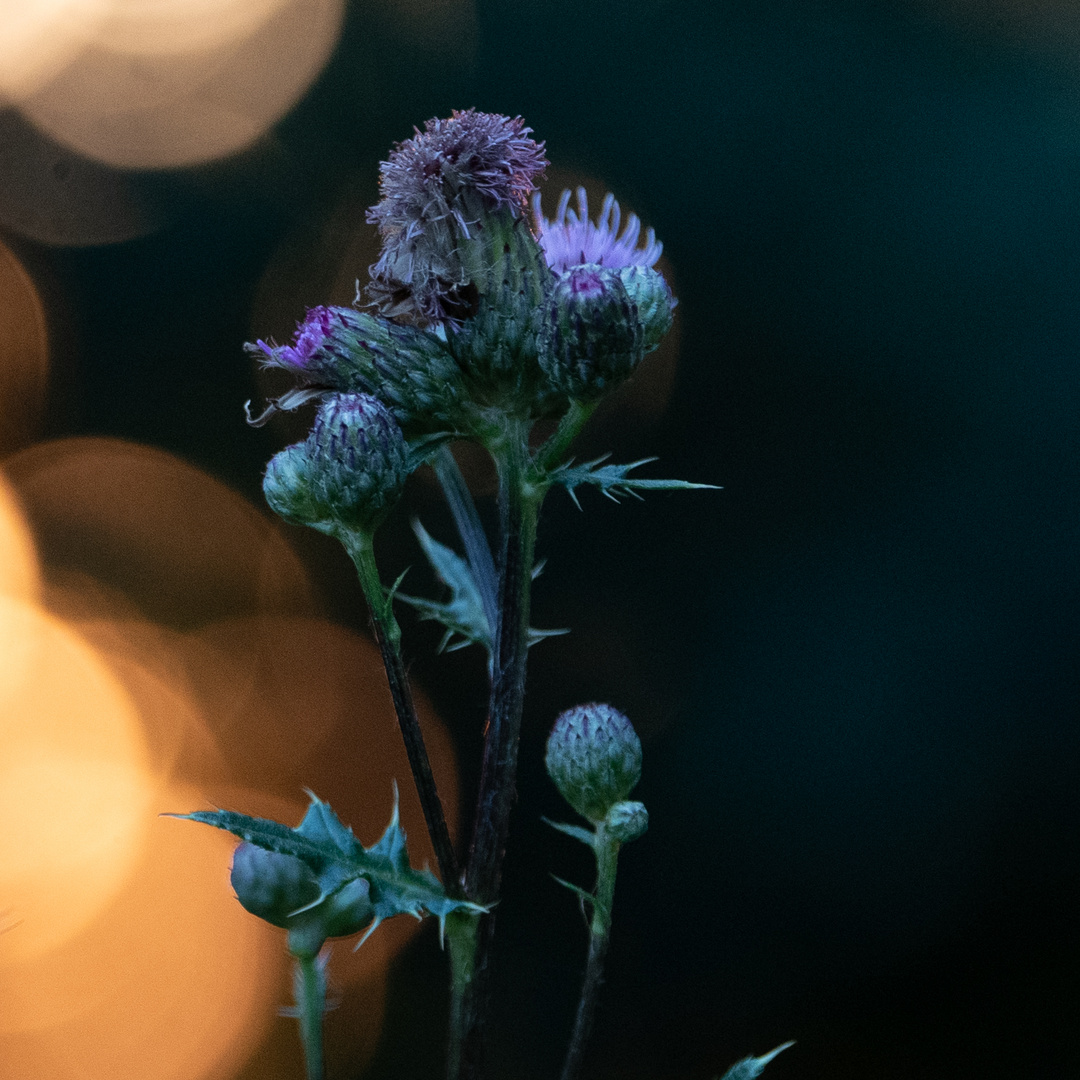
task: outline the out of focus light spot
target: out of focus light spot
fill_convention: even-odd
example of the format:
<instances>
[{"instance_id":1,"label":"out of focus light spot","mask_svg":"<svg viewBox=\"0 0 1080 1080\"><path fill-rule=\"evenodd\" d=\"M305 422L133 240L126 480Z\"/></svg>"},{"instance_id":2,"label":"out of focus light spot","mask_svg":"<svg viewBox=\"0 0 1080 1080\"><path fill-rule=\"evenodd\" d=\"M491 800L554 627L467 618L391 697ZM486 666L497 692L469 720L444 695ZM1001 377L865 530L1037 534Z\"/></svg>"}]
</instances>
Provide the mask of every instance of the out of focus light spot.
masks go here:
<instances>
[{"instance_id":1,"label":"out of focus light spot","mask_svg":"<svg viewBox=\"0 0 1080 1080\"><path fill-rule=\"evenodd\" d=\"M22 0L0 4L0 97L18 98L32 92L58 73L83 48L103 12L105 0Z\"/></svg>"},{"instance_id":2,"label":"out of focus light spot","mask_svg":"<svg viewBox=\"0 0 1080 1080\"><path fill-rule=\"evenodd\" d=\"M40 578L36 555L29 529L10 487L0 473L0 594L30 602L37 599L40 587Z\"/></svg>"},{"instance_id":3,"label":"out of focus light spot","mask_svg":"<svg viewBox=\"0 0 1080 1080\"><path fill-rule=\"evenodd\" d=\"M13 109L0 112L0 226L40 243L61 246L85 246L120 242L148 234L158 227L161 217L143 190L145 181L87 159L47 137Z\"/></svg>"},{"instance_id":4,"label":"out of focus light spot","mask_svg":"<svg viewBox=\"0 0 1080 1080\"><path fill-rule=\"evenodd\" d=\"M260 612L308 612L313 603L305 570L276 525L236 493L199 470L162 451L113 439L79 438L40 444L8 459L4 466L30 521L45 570L82 573L127 597L147 617L179 629L222 617Z\"/></svg>"},{"instance_id":5,"label":"out of focus light spot","mask_svg":"<svg viewBox=\"0 0 1080 1080\"><path fill-rule=\"evenodd\" d=\"M20 921L17 930L0 937L0 962L38 956L75 935L114 897L138 853L147 824L151 788L137 716L126 694L92 650L63 625L18 601L0 596L0 832L0 896Z\"/></svg>"},{"instance_id":6,"label":"out of focus light spot","mask_svg":"<svg viewBox=\"0 0 1080 1080\"><path fill-rule=\"evenodd\" d=\"M104 47L115 52L155 56L203 51L247 37L288 0L110 0L107 13L94 28L94 38Z\"/></svg>"},{"instance_id":7,"label":"out of focus light spot","mask_svg":"<svg viewBox=\"0 0 1080 1080\"><path fill-rule=\"evenodd\" d=\"M165 168L186 166L223 157L248 147L295 104L321 70L338 42L345 0L235 0L211 5L208 0L149 5L139 0L111 1L109 18L97 25L115 27L120 34L120 50L103 30L101 41L88 47L50 81L19 102L24 114L57 141L95 160L126 168ZM219 24L218 10L226 12Z\"/></svg>"},{"instance_id":8,"label":"out of focus light spot","mask_svg":"<svg viewBox=\"0 0 1080 1080\"><path fill-rule=\"evenodd\" d=\"M232 1075L257 1044L273 1019L274 1007L287 1001L284 951L277 931L247 914L234 899L227 880L232 841L224 834L194 824L150 817L147 839L124 891L79 938L32 962L0 965L0 1073L23 1080L205 1080ZM200 794L190 788L175 787L159 794L143 812L184 809L201 804ZM24 928L21 924L4 937L15 938Z\"/></svg>"},{"instance_id":9,"label":"out of focus light spot","mask_svg":"<svg viewBox=\"0 0 1080 1080\"><path fill-rule=\"evenodd\" d=\"M0 241L0 453L4 453L26 444L36 431L44 404L48 366L48 338L43 307L33 282L12 252Z\"/></svg>"}]
</instances>

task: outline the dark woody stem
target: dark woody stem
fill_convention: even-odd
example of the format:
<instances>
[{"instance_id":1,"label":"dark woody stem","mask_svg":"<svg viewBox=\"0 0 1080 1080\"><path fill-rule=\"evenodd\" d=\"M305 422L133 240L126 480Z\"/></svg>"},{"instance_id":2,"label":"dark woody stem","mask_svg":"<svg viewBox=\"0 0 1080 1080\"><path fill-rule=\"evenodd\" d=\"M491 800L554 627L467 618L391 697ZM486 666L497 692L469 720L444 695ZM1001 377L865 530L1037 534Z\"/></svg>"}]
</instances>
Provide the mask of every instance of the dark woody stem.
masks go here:
<instances>
[{"instance_id":1,"label":"dark woody stem","mask_svg":"<svg viewBox=\"0 0 1080 1080\"><path fill-rule=\"evenodd\" d=\"M421 731L401 653L401 633L392 609L392 601L383 588L375 561L371 533L359 530L343 530L340 537L354 563L365 595L385 669L396 714L445 890L449 895L459 895L461 890L461 874Z\"/></svg>"},{"instance_id":2,"label":"dark woody stem","mask_svg":"<svg viewBox=\"0 0 1080 1080\"><path fill-rule=\"evenodd\" d=\"M530 482L526 424L509 424L504 441L493 451L499 471L498 623L475 824L465 877L467 897L488 907L497 901L511 809L516 795L516 773L525 684L533 566L537 520L545 486ZM476 1080L482 1073L482 1046L488 999L494 912L480 916L467 981L454 976L461 989L461 1000L454 1003L448 1075L453 1080Z\"/></svg>"}]
</instances>

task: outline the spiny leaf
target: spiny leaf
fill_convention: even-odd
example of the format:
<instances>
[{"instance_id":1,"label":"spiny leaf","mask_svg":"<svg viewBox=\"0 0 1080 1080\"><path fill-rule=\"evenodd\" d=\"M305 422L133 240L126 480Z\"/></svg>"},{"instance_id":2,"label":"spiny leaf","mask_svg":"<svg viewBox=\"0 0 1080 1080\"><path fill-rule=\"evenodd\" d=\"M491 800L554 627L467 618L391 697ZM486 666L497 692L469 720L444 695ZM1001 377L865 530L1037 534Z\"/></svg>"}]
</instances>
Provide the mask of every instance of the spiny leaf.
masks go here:
<instances>
[{"instance_id":1,"label":"spiny leaf","mask_svg":"<svg viewBox=\"0 0 1080 1080\"><path fill-rule=\"evenodd\" d=\"M596 845L596 836L594 832L579 826L553 821L543 816L541 820L552 828L580 841L589 847L595 849Z\"/></svg>"},{"instance_id":2,"label":"spiny leaf","mask_svg":"<svg viewBox=\"0 0 1080 1080\"><path fill-rule=\"evenodd\" d=\"M274 821L222 810L166 815L204 823L222 829L256 846L303 860L315 874L322 892L315 905L347 883L360 878L368 882L375 919L361 943L382 920L403 913L419 918L426 912L439 918L441 928L447 915L454 910L485 911L478 905L448 897L437 877L427 869L417 870L410 866L405 835L399 821L397 784L390 823L378 841L366 850L326 803L308 791L311 802L300 825L296 829Z\"/></svg>"},{"instance_id":3,"label":"spiny leaf","mask_svg":"<svg viewBox=\"0 0 1080 1080\"><path fill-rule=\"evenodd\" d=\"M419 522L414 520L413 529L438 579L451 589L451 599L441 602L404 594L394 591L394 597L412 606L423 620L439 622L447 629L440 642L438 652L452 652L474 644L481 644L488 654L490 664L493 653L493 637L479 587L470 564L450 548L431 537ZM528 632L529 647L545 638L568 633L567 629L538 630L531 627ZM544 566L541 561L533 572L534 579Z\"/></svg>"},{"instance_id":4,"label":"spiny leaf","mask_svg":"<svg viewBox=\"0 0 1080 1080\"><path fill-rule=\"evenodd\" d=\"M794 1045L794 1041L789 1041L760 1057L748 1057L736 1063L724 1074L721 1080L755 1080L764 1070L765 1066L783 1051Z\"/></svg>"},{"instance_id":5,"label":"spiny leaf","mask_svg":"<svg viewBox=\"0 0 1080 1080\"><path fill-rule=\"evenodd\" d=\"M601 465L611 455L604 455L592 461L577 466L569 462L549 472L549 479L552 484L559 484L565 487L577 507L581 509L576 493L576 488L584 484L591 484L599 488L601 493L615 501L621 496L629 495L637 497L640 490L680 490L717 489L715 485L694 483L685 481L637 478L629 475L633 470L658 459L646 458L624 465Z\"/></svg>"},{"instance_id":6,"label":"spiny leaf","mask_svg":"<svg viewBox=\"0 0 1080 1080\"><path fill-rule=\"evenodd\" d=\"M448 631L440 647L440 652L448 646L455 648L475 643L483 645L490 657L493 650L492 632L484 608L483 600L469 564L450 548L433 539L418 521L414 520L413 529L423 550L440 581L451 589L451 599L444 603L398 593L396 598L416 608L422 619L439 621ZM455 633L462 639L457 645L450 646Z\"/></svg>"}]
</instances>

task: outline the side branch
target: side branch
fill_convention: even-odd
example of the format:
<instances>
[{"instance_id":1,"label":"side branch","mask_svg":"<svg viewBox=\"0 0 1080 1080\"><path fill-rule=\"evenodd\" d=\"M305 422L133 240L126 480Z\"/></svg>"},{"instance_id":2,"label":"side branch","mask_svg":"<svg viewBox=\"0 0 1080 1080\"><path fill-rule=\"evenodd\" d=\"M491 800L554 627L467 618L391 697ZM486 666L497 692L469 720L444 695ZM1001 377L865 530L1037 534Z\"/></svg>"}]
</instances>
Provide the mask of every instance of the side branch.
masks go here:
<instances>
[{"instance_id":1,"label":"side branch","mask_svg":"<svg viewBox=\"0 0 1080 1080\"><path fill-rule=\"evenodd\" d=\"M355 564L367 601L405 748L446 893L451 896L459 896L462 887L461 874L417 716L400 648L400 631L391 607L392 601L384 592L375 562L371 535L348 531L341 537Z\"/></svg>"}]
</instances>

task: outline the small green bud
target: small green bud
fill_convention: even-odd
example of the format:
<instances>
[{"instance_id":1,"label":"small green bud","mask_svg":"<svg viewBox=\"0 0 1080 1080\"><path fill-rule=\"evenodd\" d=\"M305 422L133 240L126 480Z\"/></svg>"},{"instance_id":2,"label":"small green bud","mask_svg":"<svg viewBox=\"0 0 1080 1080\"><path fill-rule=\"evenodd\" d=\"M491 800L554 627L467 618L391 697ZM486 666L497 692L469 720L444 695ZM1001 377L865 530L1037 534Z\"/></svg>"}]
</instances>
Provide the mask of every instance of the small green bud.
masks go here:
<instances>
[{"instance_id":1,"label":"small green bud","mask_svg":"<svg viewBox=\"0 0 1080 1080\"><path fill-rule=\"evenodd\" d=\"M626 379L637 366L645 352L644 330L636 308L618 272L596 265L573 266L558 277L547 302L538 342L540 365L554 386L576 400L594 400Z\"/></svg>"},{"instance_id":2,"label":"small green bud","mask_svg":"<svg viewBox=\"0 0 1080 1080\"><path fill-rule=\"evenodd\" d=\"M349 881L316 904L321 894L321 888L312 870L295 856L269 851L246 842L240 844L234 852L231 881L239 901L246 910L271 924L289 930L289 950L298 955L316 955L327 938L353 935L364 929L374 919L374 910L370 900L368 883L360 878Z\"/></svg>"},{"instance_id":3,"label":"small green bud","mask_svg":"<svg viewBox=\"0 0 1080 1080\"><path fill-rule=\"evenodd\" d=\"M610 837L622 843L627 843L643 835L648 828L649 816L645 805L638 801L620 801L610 808L604 822L605 829Z\"/></svg>"},{"instance_id":4,"label":"small green bud","mask_svg":"<svg viewBox=\"0 0 1080 1080\"><path fill-rule=\"evenodd\" d=\"M332 517L343 525L369 530L375 527L400 497L409 472L408 450L401 429L388 410L378 399L366 394L336 394L323 401L306 444L310 465L310 476L318 503L328 508Z\"/></svg>"},{"instance_id":5,"label":"small green bud","mask_svg":"<svg viewBox=\"0 0 1080 1080\"><path fill-rule=\"evenodd\" d=\"M307 525L332 534L341 526L373 531L400 496L409 471L409 453L402 431L387 408L373 396L362 394L335 394L325 397L306 442L292 445L272 458L264 478L264 493L271 508L291 523Z\"/></svg>"},{"instance_id":6,"label":"small green bud","mask_svg":"<svg viewBox=\"0 0 1080 1080\"><path fill-rule=\"evenodd\" d=\"M269 463L263 481L263 489L267 502L273 511L290 523L316 526L327 517L327 509L319 504L314 495L310 474L310 463L305 442L288 447L274 456Z\"/></svg>"},{"instance_id":7,"label":"small green bud","mask_svg":"<svg viewBox=\"0 0 1080 1080\"><path fill-rule=\"evenodd\" d=\"M545 762L548 773L562 795L573 808L595 824L604 821L612 807L626 799L640 778L642 761L641 743L628 718L609 704L592 703L571 708L558 717L548 739Z\"/></svg>"},{"instance_id":8,"label":"small green bud","mask_svg":"<svg viewBox=\"0 0 1080 1080\"><path fill-rule=\"evenodd\" d=\"M677 303L666 280L660 273L646 266L632 265L620 268L617 273L634 305L643 328L645 353L653 351L670 328L673 320L673 312Z\"/></svg>"}]
</instances>

